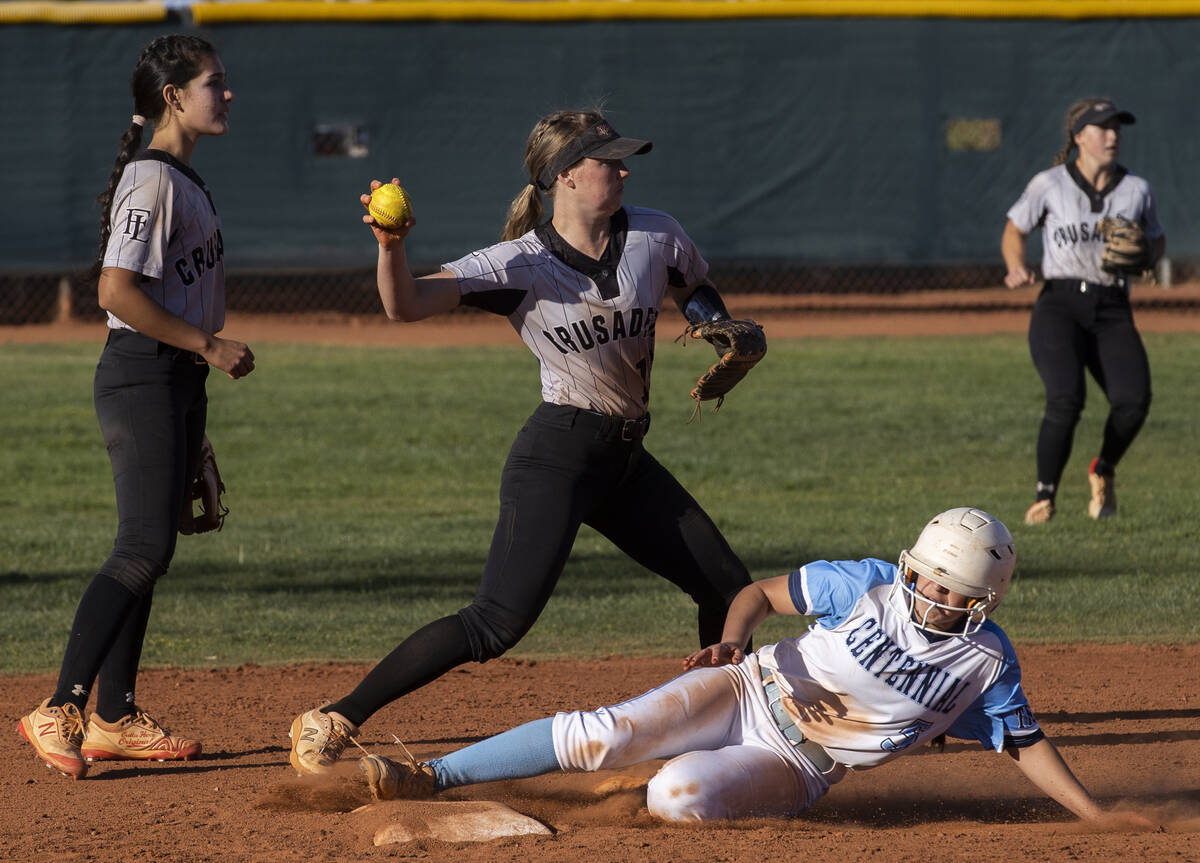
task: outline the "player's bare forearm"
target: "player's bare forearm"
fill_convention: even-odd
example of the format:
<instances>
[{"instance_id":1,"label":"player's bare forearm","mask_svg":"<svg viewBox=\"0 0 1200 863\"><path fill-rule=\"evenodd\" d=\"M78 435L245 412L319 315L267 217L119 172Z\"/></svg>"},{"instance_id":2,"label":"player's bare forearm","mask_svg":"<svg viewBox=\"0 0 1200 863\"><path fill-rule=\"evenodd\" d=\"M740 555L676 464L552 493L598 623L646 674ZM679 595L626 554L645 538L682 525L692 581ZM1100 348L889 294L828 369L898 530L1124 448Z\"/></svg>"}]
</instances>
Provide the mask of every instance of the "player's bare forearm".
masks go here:
<instances>
[{"instance_id":1,"label":"player's bare forearm","mask_svg":"<svg viewBox=\"0 0 1200 863\"><path fill-rule=\"evenodd\" d=\"M1074 775L1052 743L1044 738L1031 746L1022 749L1010 748L1008 751L1024 774L1041 790L1080 818L1103 830L1145 831L1158 829L1158 825L1147 817L1132 811L1113 812L1103 810Z\"/></svg>"},{"instance_id":2,"label":"player's bare forearm","mask_svg":"<svg viewBox=\"0 0 1200 863\"><path fill-rule=\"evenodd\" d=\"M1001 242L1001 250L1006 268L1005 284L1010 288L1031 284L1035 281L1033 273L1025 266L1026 234L1020 231L1012 221L1007 220Z\"/></svg>"},{"instance_id":3,"label":"player's bare forearm","mask_svg":"<svg viewBox=\"0 0 1200 863\"><path fill-rule=\"evenodd\" d=\"M101 271L98 286L98 304L141 334L181 349L202 352L210 347L213 337L199 328L170 313L161 305L150 298L139 286L140 274L119 268L107 267Z\"/></svg>"},{"instance_id":4,"label":"player's bare forearm","mask_svg":"<svg viewBox=\"0 0 1200 863\"><path fill-rule=\"evenodd\" d=\"M728 609L722 633L722 642L736 645L744 648L759 625L773 613L770 600L760 583L753 583L743 588L735 598Z\"/></svg>"},{"instance_id":5,"label":"player's bare forearm","mask_svg":"<svg viewBox=\"0 0 1200 863\"><path fill-rule=\"evenodd\" d=\"M402 239L390 243L380 242L377 263L377 288L385 313L390 320L408 321L418 319L409 315L409 309L415 296L415 281L408 267L405 249Z\"/></svg>"},{"instance_id":6,"label":"player's bare forearm","mask_svg":"<svg viewBox=\"0 0 1200 863\"><path fill-rule=\"evenodd\" d=\"M1080 818L1089 821L1102 821L1105 813L1074 775L1052 743L1044 738L1030 746L1022 748L1011 747L1007 750L1019 768L1034 785Z\"/></svg>"},{"instance_id":7,"label":"player's bare forearm","mask_svg":"<svg viewBox=\"0 0 1200 863\"><path fill-rule=\"evenodd\" d=\"M101 272L98 285L98 304L141 334L177 348L198 353L210 364L235 379L244 376L254 369L254 355L244 343L212 335L171 313L148 296L140 287L141 274L120 268L106 267Z\"/></svg>"},{"instance_id":8,"label":"player's bare forearm","mask_svg":"<svg viewBox=\"0 0 1200 863\"><path fill-rule=\"evenodd\" d=\"M453 273L444 271L418 279L414 278L409 268L403 242L381 243L377 263L377 287L385 313L390 320L410 322L424 319L452 309L460 302L457 281Z\"/></svg>"},{"instance_id":9,"label":"player's bare forearm","mask_svg":"<svg viewBox=\"0 0 1200 863\"><path fill-rule=\"evenodd\" d=\"M774 614L800 614L792 600L788 586L789 576L784 575L752 583L743 588L736 596L728 609L720 643L704 648L684 659L684 669L740 663L744 657L744 650L755 630L768 617Z\"/></svg>"}]
</instances>

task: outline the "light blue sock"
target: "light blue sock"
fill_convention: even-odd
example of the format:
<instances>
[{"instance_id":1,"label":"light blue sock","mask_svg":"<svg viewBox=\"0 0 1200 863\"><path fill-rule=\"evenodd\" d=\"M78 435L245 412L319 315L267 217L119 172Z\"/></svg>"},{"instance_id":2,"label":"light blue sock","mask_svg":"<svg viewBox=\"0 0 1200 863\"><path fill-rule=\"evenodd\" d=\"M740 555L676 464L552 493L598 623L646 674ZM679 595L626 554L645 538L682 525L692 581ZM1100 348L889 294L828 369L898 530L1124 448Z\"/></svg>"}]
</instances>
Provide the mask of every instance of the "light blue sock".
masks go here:
<instances>
[{"instance_id":1,"label":"light blue sock","mask_svg":"<svg viewBox=\"0 0 1200 863\"><path fill-rule=\"evenodd\" d=\"M554 752L552 733L553 717L549 717L527 723L427 763L434 771L437 790L478 783L535 776L562 769Z\"/></svg>"}]
</instances>

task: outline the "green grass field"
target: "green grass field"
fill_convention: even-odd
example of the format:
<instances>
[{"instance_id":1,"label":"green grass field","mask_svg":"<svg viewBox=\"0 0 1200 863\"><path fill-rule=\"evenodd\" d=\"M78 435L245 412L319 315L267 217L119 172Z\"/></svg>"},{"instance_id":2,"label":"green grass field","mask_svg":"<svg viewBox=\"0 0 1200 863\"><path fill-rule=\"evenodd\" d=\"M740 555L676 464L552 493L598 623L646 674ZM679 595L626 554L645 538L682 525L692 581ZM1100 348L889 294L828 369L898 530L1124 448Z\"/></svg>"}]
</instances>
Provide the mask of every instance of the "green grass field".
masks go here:
<instances>
[{"instance_id":1,"label":"green grass field","mask_svg":"<svg viewBox=\"0 0 1200 863\"><path fill-rule=\"evenodd\" d=\"M1094 385L1059 498L1059 516L1048 526L1027 529L1020 520L1032 496L1034 439L1041 411L1041 389L1021 336L779 341L721 410L689 425L688 389L711 354L667 344L657 352L649 447L703 503L757 578L781 574L813 558L896 557L934 512L959 504L979 505L1006 520L1018 543L1017 579L998 617L1015 641L1195 641L1199 636L1195 369L1200 366L1200 336L1147 334L1156 399L1146 426L1118 472L1119 515L1102 524L1086 517L1086 466L1096 450L1107 405ZM143 660L146 665L225 666L241 663L376 659L423 622L463 606L473 594L495 520L500 469L513 435L540 398L535 361L515 341L512 347L456 349L256 345L258 371L241 382L210 376L210 432L226 482L231 515L221 533L182 538L171 571L159 585ZM56 669L78 597L111 546L116 520L111 475L91 403L91 380L99 345L0 345L0 387L4 392L0 559L0 673ZM682 654L694 644L694 616L688 600L585 528L553 600L516 655ZM775 619L764 625L759 643L796 631L803 621Z\"/></svg>"}]
</instances>

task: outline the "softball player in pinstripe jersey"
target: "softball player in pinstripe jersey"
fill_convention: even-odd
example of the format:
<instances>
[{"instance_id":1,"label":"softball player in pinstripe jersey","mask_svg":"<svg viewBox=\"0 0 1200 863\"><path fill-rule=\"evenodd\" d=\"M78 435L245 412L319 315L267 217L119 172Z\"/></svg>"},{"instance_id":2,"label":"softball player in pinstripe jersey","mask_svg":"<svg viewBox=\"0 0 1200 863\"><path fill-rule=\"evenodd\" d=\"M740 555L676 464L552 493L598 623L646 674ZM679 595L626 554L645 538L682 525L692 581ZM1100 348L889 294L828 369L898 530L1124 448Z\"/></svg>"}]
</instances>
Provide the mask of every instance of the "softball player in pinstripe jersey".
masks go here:
<instances>
[{"instance_id":1,"label":"softball player in pinstripe jersey","mask_svg":"<svg viewBox=\"0 0 1200 863\"><path fill-rule=\"evenodd\" d=\"M1032 312L1029 331L1031 355L1045 388L1046 405L1037 440L1037 497L1025 515L1025 524L1045 523L1053 517L1060 479L1071 451L1075 427L1083 410L1086 393L1084 370L1088 369L1111 403L1098 456L1091 461L1088 476L1091 494L1087 511L1093 519L1108 518L1116 509L1114 470L1144 423L1151 399L1150 372L1147 357L1133 320L1127 281L1100 268L1105 243L1096 226L1105 216L1119 216L1141 224L1150 243L1151 263L1160 260L1166 246L1150 184L1117 163L1121 125L1135 123L1135 117L1102 97L1074 102L1066 114L1066 144L1052 168L1036 175L1008 213L1001 244L1007 271L1005 283L1010 289L1034 283L1035 274L1024 265L1027 234L1040 227L1043 231L1043 287Z\"/></svg>"},{"instance_id":2,"label":"softball player in pinstripe jersey","mask_svg":"<svg viewBox=\"0 0 1200 863\"><path fill-rule=\"evenodd\" d=\"M83 777L90 759L187 759L199 753L200 743L169 734L134 701L135 681L154 588L173 557L188 480L195 474L206 421L206 380L209 363L236 380L254 370L253 354L244 343L215 336L224 324L223 240L218 216L205 184L189 165L199 137L226 134L231 93L220 58L211 43L190 35L155 38L142 52L132 77L135 112L103 196L98 301L108 313L108 338L95 373L94 403L113 469L119 523L113 551L81 597L66 649L55 694L22 720L18 728L47 764L75 778ZM82 713L98 675L97 708L84 729ZM147 119L155 126L149 148L135 157Z\"/></svg>"},{"instance_id":3,"label":"softball player in pinstripe jersey","mask_svg":"<svg viewBox=\"0 0 1200 863\"><path fill-rule=\"evenodd\" d=\"M478 593L469 607L416 631L373 669L352 693L331 705L304 713L293 721L291 763L301 773L328 770L360 724L383 706L467 661L485 661L509 650L532 626L552 593L581 524L589 524L642 565L675 583L698 605L700 644L717 640L728 603L750 579L746 569L701 507L643 447L656 323L661 305L668 296L694 321L728 316L717 292L706 280L707 264L677 222L665 213L621 205L627 172L623 159L650 150L650 142L620 137L598 112L564 112L545 117L532 130L525 153L531 182L512 204L502 242L445 265L439 273L415 280L408 269L403 240L413 222L391 234L371 224L379 243L378 286L386 313L394 320L418 320L465 303L507 316L541 365L542 401L516 438L501 477L500 514ZM553 198L553 219L542 224L542 193Z\"/></svg>"}]
</instances>

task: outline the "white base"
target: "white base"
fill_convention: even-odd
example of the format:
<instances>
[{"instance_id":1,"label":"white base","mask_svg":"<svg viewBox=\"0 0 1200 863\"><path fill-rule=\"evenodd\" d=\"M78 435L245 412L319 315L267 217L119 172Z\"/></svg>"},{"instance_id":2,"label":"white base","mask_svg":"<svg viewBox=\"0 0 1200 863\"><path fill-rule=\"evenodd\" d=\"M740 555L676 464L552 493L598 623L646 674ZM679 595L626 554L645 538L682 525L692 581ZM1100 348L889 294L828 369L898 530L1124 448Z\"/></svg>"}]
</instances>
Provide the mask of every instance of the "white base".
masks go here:
<instances>
[{"instance_id":1,"label":"white base","mask_svg":"<svg viewBox=\"0 0 1200 863\"><path fill-rule=\"evenodd\" d=\"M551 835L551 831L542 823L523 815L500 803L483 801L447 802L405 801L401 820L377 829L373 841L375 846L409 842L419 839L432 839L449 842L477 842L518 835Z\"/></svg>"}]
</instances>

